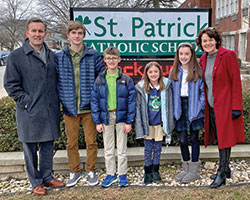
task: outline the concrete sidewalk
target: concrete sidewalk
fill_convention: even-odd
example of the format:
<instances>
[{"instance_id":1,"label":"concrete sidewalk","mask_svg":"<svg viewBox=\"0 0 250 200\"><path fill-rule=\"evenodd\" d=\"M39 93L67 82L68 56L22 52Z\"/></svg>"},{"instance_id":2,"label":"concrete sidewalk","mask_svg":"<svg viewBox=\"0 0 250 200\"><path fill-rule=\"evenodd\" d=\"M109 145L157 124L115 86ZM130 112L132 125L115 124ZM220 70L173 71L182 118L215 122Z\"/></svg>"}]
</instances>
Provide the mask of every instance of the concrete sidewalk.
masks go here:
<instances>
[{"instance_id":1,"label":"concrete sidewalk","mask_svg":"<svg viewBox=\"0 0 250 200\"><path fill-rule=\"evenodd\" d=\"M26 172L24 159L23 152L8 152L6 153L0 153L0 177L6 176L10 176L18 178L23 178L27 176ZM128 166L142 166L144 161L144 147L137 147L135 148L128 148ZM68 167L67 162L68 164L67 154L66 150L60 150L55 152L53 170L59 173L64 172L68 172ZM181 158L180 147L168 147L166 154L164 145L162 152L161 159L161 164L168 163L176 162L180 162ZM233 159L250 159L250 144L241 144L236 146L232 148L231 157ZM213 160L217 160L219 156L218 153L218 146L209 146L205 149L204 146L201 146L200 153L200 160L204 161ZM96 165L99 168L105 168L104 154L103 149L98 149L98 157ZM84 165L86 160L86 149L80 150L81 169L84 169Z\"/></svg>"}]
</instances>

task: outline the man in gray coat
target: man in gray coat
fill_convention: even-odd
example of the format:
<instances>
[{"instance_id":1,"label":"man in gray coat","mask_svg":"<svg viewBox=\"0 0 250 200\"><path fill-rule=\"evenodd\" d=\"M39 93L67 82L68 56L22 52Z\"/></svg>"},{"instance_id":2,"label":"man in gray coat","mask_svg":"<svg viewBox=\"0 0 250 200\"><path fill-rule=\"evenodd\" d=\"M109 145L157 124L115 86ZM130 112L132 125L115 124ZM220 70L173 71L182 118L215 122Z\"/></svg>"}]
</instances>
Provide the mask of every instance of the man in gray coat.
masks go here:
<instances>
[{"instance_id":1,"label":"man in gray coat","mask_svg":"<svg viewBox=\"0 0 250 200\"><path fill-rule=\"evenodd\" d=\"M52 174L53 154L53 142L60 136L59 102L56 87L56 81L57 77L53 51L49 50L44 41L46 34L46 25L41 19L33 18L28 21L25 33L27 38L21 47L15 50L9 55L6 69L4 77L4 86L7 92L16 102L16 115L18 138L22 142L26 166L29 179L33 188L33 193L40 195L46 194L46 191L43 185L53 187L60 187L64 186L64 183L53 178ZM39 170L38 167L38 161L37 150L39 150Z\"/></svg>"}]
</instances>

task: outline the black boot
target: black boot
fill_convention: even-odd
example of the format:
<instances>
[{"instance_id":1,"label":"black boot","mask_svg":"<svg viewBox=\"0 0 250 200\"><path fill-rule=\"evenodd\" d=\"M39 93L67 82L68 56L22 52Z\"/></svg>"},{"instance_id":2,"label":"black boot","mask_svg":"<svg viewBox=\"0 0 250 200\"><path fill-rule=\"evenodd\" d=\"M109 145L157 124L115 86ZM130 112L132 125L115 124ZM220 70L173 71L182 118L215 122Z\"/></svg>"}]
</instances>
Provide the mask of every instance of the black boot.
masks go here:
<instances>
[{"instance_id":1,"label":"black boot","mask_svg":"<svg viewBox=\"0 0 250 200\"><path fill-rule=\"evenodd\" d=\"M210 186L212 188L217 188L221 186L226 184L226 176L224 172L223 174L220 170L219 172L218 170L217 175L215 179Z\"/></svg>"},{"instance_id":2,"label":"black boot","mask_svg":"<svg viewBox=\"0 0 250 200\"><path fill-rule=\"evenodd\" d=\"M220 159L219 162L219 168L216 174L214 174L211 176L209 177L213 180L215 180L216 177L218 173L218 171L222 171L223 173L223 170L226 176L226 178L231 178L231 170L229 166L230 160L231 148L227 148L219 150Z\"/></svg>"},{"instance_id":3,"label":"black boot","mask_svg":"<svg viewBox=\"0 0 250 200\"><path fill-rule=\"evenodd\" d=\"M161 177L159 171L159 164L155 165L153 165L152 170L152 177L154 182L158 182L161 181Z\"/></svg>"},{"instance_id":4,"label":"black boot","mask_svg":"<svg viewBox=\"0 0 250 200\"><path fill-rule=\"evenodd\" d=\"M226 178L231 178L231 171L229 167L228 171L225 172ZM210 179L215 180L218 173L218 170L217 173L210 176Z\"/></svg>"},{"instance_id":5,"label":"black boot","mask_svg":"<svg viewBox=\"0 0 250 200\"><path fill-rule=\"evenodd\" d=\"M151 184L153 181L152 169L152 165L148 166L144 166L144 184Z\"/></svg>"}]
</instances>

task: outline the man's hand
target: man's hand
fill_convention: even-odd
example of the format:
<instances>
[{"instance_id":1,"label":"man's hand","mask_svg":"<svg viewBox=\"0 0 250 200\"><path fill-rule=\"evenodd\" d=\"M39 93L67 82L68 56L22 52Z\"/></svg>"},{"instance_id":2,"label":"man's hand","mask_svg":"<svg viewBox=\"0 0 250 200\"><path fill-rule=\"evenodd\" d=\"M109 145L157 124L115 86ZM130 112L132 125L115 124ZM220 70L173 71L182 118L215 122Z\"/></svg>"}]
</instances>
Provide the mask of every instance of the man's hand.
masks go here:
<instances>
[{"instance_id":1,"label":"man's hand","mask_svg":"<svg viewBox=\"0 0 250 200\"><path fill-rule=\"evenodd\" d=\"M98 124L97 126L96 124L96 128L97 132L102 133L104 130L103 124Z\"/></svg>"},{"instance_id":2,"label":"man's hand","mask_svg":"<svg viewBox=\"0 0 250 200\"><path fill-rule=\"evenodd\" d=\"M131 131L131 124L125 124L124 127L124 133L127 134Z\"/></svg>"}]
</instances>

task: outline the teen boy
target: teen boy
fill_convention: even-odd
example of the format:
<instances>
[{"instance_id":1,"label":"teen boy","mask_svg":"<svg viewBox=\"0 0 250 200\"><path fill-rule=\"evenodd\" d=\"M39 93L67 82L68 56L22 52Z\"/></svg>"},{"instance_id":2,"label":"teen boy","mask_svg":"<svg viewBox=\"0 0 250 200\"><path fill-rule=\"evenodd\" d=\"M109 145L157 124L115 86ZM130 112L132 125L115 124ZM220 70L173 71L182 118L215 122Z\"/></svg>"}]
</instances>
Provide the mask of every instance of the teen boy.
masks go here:
<instances>
[{"instance_id":1,"label":"teen boy","mask_svg":"<svg viewBox=\"0 0 250 200\"><path fill-rule=\"evenodd\" d=\"M103 133L104 146L105 162L106 169L108 174L101 185L104 187L108 187L117 181L115 155L115 128L116 130L116 141L118 161L119 186L126 186L128 185L126 173L127 173L127 135L131 130L131 126L134 121L136 106L136 93L133 81L130 77L122 73L121 69L118 69L118 63L121 61L119 49L112 47L108 47L104 52L104 61L108 68L97 77L91 95L91 111L94 123L96 124L96 130Z\"/></svg>"},{"instance_id":2,"label":"teen boy","mask_svg":"<svg viewBox=\"0 0 250 200\"><path fill-rule=\"evenodd\" d=\"M67 28L67 34L70 44L61 51L56 54L56 58L58 77L58 92L60 101L63 106L65 125L67 140L67 144L68 164L70 172L70 178L66 185L67 187L74 186L81 177L80 168L80 161L78 149L78 139L79 125L81 121L83 127L87 151L87 155L85 169L88 175L88 184L92 186L98 184L98 180L95 172L96 168L95 165L97 158L97 153L96 130L91 116L90 107L91 90L98 74L104 70L104 63L102 58L96 50L83 44L83 38L84 40L86 30L82 23L75 21L69 21Z\"/></svg>"}]
</instances>

